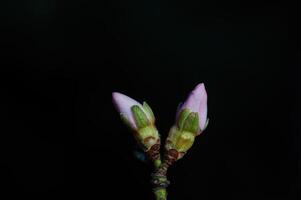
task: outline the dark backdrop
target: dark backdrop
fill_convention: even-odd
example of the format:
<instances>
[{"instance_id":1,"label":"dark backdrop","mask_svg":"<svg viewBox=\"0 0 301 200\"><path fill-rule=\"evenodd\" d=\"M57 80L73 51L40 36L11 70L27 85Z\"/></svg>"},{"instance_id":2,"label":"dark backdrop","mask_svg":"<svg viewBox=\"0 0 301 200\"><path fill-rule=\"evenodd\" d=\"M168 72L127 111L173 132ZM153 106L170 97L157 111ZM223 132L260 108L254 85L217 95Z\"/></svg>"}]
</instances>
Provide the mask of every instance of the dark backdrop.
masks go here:
<instances>
[{"instance_id":1,"label":"dark backdrop","mask_svg":"<svg viewBox=\"0 0 301 200\"><path fill-rule=\"evenodd\" d=\"M14 192L41 192L66 194L73 198L79 195L95 195L99 199L121 199L152 199L149 177L151 168L135 159L132 152L134 143L132 136L122 124L111 102L111 91L122 92L140 101L146 100L152 107L157 117L157 125L164 139L173 123L176 107L196 84L204 82L208 91L210 123L205 133L198 137L193 147L186 156L170 169L169 176L172 183L168 190L170 199L295 199L300 198L301 183L300 164L300 114L299 75L296 69L296 61L291 57L294 41L288 39L288 6L283 3L256 1L245 3L237 1L207 1L122 1L34 0L28 1L0 1L1 19L1 78L0 115L2 119L0 127L0 190Z\"/></svg>"}]
</instances>

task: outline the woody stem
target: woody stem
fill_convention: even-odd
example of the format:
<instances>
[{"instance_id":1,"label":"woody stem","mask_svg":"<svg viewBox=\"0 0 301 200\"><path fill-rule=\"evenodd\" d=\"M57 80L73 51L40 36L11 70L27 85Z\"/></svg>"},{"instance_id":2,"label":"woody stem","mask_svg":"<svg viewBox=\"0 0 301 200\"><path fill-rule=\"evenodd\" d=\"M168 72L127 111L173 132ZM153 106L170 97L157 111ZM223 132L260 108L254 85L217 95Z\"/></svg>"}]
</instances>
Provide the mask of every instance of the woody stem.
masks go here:
<instances>
[{"instance_id":1,"label":"woody stem","mask_svg":"<svg viewBox=\"0 0 301 200\"><path fill-rule=\"evenodd\" d=\"M167 200L167 193L166 189L168 186L170 182L168 181L166 176L169 165L169 164L165 162L161 163L161 159L160 161L156 161L154 162L155 166L155 170L153 174L152 172L152 178L151 182L153 186L153 190L156 200Z\"/></svg>"}]
</instances>

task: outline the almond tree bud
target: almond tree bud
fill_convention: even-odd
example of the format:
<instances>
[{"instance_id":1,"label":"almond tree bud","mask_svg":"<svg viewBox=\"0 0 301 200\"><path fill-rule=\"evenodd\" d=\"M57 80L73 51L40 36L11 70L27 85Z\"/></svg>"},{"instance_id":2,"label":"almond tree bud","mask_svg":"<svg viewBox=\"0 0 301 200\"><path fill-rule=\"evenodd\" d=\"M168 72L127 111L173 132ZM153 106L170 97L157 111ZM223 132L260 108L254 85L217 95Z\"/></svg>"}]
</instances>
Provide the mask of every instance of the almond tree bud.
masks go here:
<instances>
[{"instance_id":1,"label":"almond tree bud","mask_svg":"<svg viewBox=\"0 0 301 200\"><path fill-rule=\"evenodd\" d=\"M160 137L157 129L155 125L155 118L152 110L149 105L145 101L142 106L140 103L133 99L127 96L117 92L113 92L112 95L113 102L117 110L120 114L122 121L130 128L133 133L136 140L140 147L145 151L148 156L150 160L156 160L160 157L159 153L160 145Z\"/></svg>"},{"instance_id":2,"label":"almond tree bud","mask_svg":"<svg viewBox=\"0 0 301 200\"><path fill-rule=\"evenodd\" d=\"M177 112L175 125L173 125L170 131L166 141L165 148L167 150L165 156L167 160L171 160L175 161L183 157L188 150L190 149L194 142L196 136L203 132L208 124L207 113L207 94L203 83L201 83L195 87L195 88L190 94L187 99L182 106L180 106Z\"/></svg>"}]
</instances>

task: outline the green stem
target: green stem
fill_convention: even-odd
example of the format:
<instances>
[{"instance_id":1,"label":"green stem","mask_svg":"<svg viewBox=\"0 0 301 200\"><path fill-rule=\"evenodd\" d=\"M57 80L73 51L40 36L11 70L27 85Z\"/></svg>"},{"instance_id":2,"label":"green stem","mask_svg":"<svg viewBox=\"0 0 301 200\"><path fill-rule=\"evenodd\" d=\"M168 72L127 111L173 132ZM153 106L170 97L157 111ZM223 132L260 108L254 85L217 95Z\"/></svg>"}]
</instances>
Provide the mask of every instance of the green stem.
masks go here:
<instances>
[{"instance_id":1,"label":"green stem","mask_svg":"<svg viewBox=\"0 0 301 200\"><path fill-rule=\"evenodd\" d=\"M166 189L169 184L169 181L168 181L166 176L167 170L169 166L166 162L162 163L160 159L158 159L154 161L155 171L152 175L152 178L153 190L155 197L156 200L167 200L167 193Z\"/></svg>"},{"instance_id":2,"label":"green stem","mask_svg":"<svg viewBox=\"0 0 301 200\"><path fill-rule=\"evenodd\" d=\"M161 163L161 159L158 159L154 161L155 170L156 168L157 170L160 166L162 162Z\"/></svg>"},{"instance_id":3,"label":"green stem","mask_svg":"<svg viewBox=\"0 0 301 200\"><path fill-rule=\"evenodd\" d=\"M156 198L156 200L167 200L167 193L165 188L159 188L161 189L156 189L154 190L154 194Z\"/></svg>"}]
</instances>

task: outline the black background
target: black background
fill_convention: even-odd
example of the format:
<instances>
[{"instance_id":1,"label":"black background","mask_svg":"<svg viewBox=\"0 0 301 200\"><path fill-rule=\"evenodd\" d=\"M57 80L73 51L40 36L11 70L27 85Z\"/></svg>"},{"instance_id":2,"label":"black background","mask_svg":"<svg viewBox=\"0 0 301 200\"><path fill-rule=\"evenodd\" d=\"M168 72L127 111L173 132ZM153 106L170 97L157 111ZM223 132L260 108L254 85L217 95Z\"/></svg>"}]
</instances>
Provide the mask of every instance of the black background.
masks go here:
<instances>
[{"instance_id":1,"label":"black background","mask_svg":"<svg viewBox=\"0 0 301 200\"><path fill-rule=\"evenodd\" d=\"M157 119L156 123L164 140L170 127L173 123L176 107L196 84L204 81L208 94L210 123L205 133L198 137L193 147L186 156L170 169L169 176L171 183L169 190L169 199L296 199L300 198L301 183L300 164L300 108L299 79L293 54L295 41L289 40L288 27L288 17L289 7L283 3L256 1L247 2L229 1L220 2L214 1L117 1L39 0L25 1L10 0L0 2L1 18L1 93L0 115L2 119L0 129L0 190L16 193L23 192L46 192L50 194L67 194L69 198L81 195L93 195L102 200L105 196L111 199L153 199L149 179L151 168L135 159L132 152L134 143L132 136L122 124L111 102L111 91L120 91L140 101L146 100L153 109Z\"/></svg>"}]
</instances>

